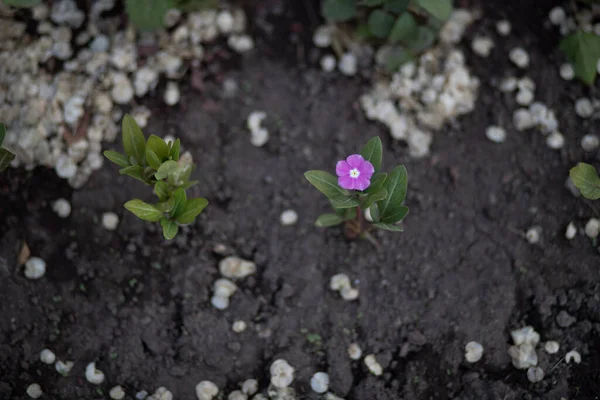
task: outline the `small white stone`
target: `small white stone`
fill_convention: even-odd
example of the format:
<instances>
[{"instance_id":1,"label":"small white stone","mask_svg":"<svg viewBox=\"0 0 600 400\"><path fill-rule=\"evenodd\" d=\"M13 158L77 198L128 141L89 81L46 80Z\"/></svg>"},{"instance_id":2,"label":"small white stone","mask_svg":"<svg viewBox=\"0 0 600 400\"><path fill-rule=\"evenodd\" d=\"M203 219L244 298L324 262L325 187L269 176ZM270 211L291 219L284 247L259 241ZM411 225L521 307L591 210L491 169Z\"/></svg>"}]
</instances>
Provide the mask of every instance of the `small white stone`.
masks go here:
<instances>
[{"instance_id":1,"label":"small white stone","mask_svg":"<svg viewBox=\"0 0 600 400\"><path fill-rule=\"evenodd\" d=\"M534 99L534 94L532 91L528 90L518 90L516 97L516 100L519 105L525 106L531 104Z\"/></svg>"},{"instance_id":2,"label":"small white stone","mask_svg":"<svg viewBox=\"0 0 600 400\"><path fill-rule=\"evenodd\" d=\"M254 42L250 36L246 35L231 35L228 40L228 44L235 52L241 53L248 52L254 48Z\"/></svg>"},{"instance_id":3,"label":"small white stone","mask_svg":"<svg viewBox=\"0 0 600 400\"><path fill-rule=\"evenodd\" d=\"M227 400L247 400L247 396L242 392L239 390L237 390L232 392L228 395Z\"/></svg>"},{"instance_id":4,"label":"small white stone","mask_svg":"<svg viewBox=\"0 0 600 400\"><path fill-rule=\"evenodd\" d=\"M48 364L52 364L55 362L56 358L55 354L50 350L48 349L43 349L40 353L40 359L43 363Z\"/></svg>"},{"instance_id":5,"label":"small white stone","mask_svg":"<svg viewBox=\"0 0 600 400\"><path fill-rule=\"evenodd\" d=\"M135 398L138 400L143 400L147 398L148 396L148 392L144 390L140 391L135 394Z\"/></svg>"},{"instance_id":6,"label":"small white stone","mask_svg":"<svg viewBox=\"0 0 600 400\"><path fill-rule=\"evenodd\" d=\"M560 347L558 342L554 341L547 341L544 345L544 347L545 351L549 354L554 354L558 352Z\"/></svg>"},{"instance_id":7,"label":"small white stone","mask_svg":"<svg viewBox=\"0 0 600 400\"><path fill-rule=\"evenodd\" d=\"M36 383L33 383L28 386L26 391L29 397L35 399L40 398L43 394L43 392L40 385Z\"/></svg>"},{"instance_id":8,"label":"small white stone","mask_svg":"<svg viewBox=\"0 0 600 400\"><path fill-rule=\"evenodd\" d=\"M549 148L554 149L560 149L564 147L565 141L564 135L557 131L555 131L550 134L546 139L546 143Z\"/></svg>"},{"instance_id":9,"label":"small white stone","mask_svg":"<svg viewBox=\"0 0 600 400\"><path fill-rule=\"evenodd\" d=\"M539 382L543 379L544 375L544 372L542 368L538 367L529 367L527 371L527 377L530 382L535 383Z\"/></svg>"},{"instance_id":10,"label":"small white stone","mask_svg":"<svg viewBox=\"0 0 600 400\"><path fill-rule=\"evenodd\" d=\"M271 364L270 371L271 378L270 380L272 385L278 388L285 388L289 386L292 382L294 377L294 368L289 365L286 360L278 359Z\"/></svg>"},{"instance_id":11,"label":"small white stone","mask_svg":"<svg viewBox=\"0 0 600 400\"><path fill-rule=\"evenodd\" d=\"M326 48L330 46L332 42L332 27L323 25L318 27L315 31L313 37L313 43L318 47L322 48Z\"/></svg>"},{"instance_id":12,"label":"small white stone","mask_svg":"<svg viewBox=\"0 0 600 400\"><path fill-rule=\"evenodd\" d=\"M234 19L232 13L226 10L222 10L217 16L216 21L217 26L219 30L222 34L227 34L231 33L233 29Z\"/></svg>"},{"instance_id":13,"label":"small white stone","mask_svg":"<svg viewBox=\"0 0 600 400\"><path fill-rule=\"evenodd\" d=\"M119 219L118 215L113 212L106 212L102 214L102 224L104 228L110 231L114 231L117 227L119 223Z\"/></svg>"},{"instance_id":14,"label":"small white stone","mask_svg":"<svg viewBox=\"0 0 600 400\"><path fill-rule=\"evenodd\" d=\"M567 80L571 80L574 78L575 74L574 69L572 65L567 63L565 63L560 66L560 68L559 72L562 79Z\"/></svg>"},{"instance_id":15,"label":"small white stone","mask_svg":"<svg viewBox=\"0 0 600 400\"><path fill-rule=\"evenodd\" d=\"M364 362L367 367L372 374L376 376L378 376L382 375L383 371L383 370L382 366L378 363L375 357L376 356L372 354L365 356Z\"/></svg>"},{"instance_id":16,"label":"small white stone","mask_svg":"<svg viewBox=\"0 0 600 400\"><path fill-rule=\"evenodd\" d=\"M310 381L311 388L314 392L319 393L324 393L328 391L329 387L329 375L324 372L316 372L312 377Z\"/></svg>"},{"instance_id":17,"label":"small white stone","mask_svg":"<svg viewBox=\"0 0 600 400\"><path fill-rule=\"evenodd\" d=\"M513 114L513 123L518 131L523 131L532 128L535 124L535 123L531 114L528 109L522 108L518 108Z\"/></svg>"},{"instance_id":18,"label":"small white stone","mask_svg":"<svg viewBox=\"0 0 600 400\"><path fill-rule=\"evenodd\" d=\"M351 343L348 348L348 353L349 357L353 360L359 360L362 356L362 350L358 344L356 343Z\"/></svg>"},{"instance_id":19,"label":"small white stone","mask_svg":"<svg viewBox=\"0 0 600 400\"><path fill-rule=\"evenodd\" d=\"M245 381L244 381L242 385L242 392L247 395L252 395L258 392L259 387L258 382L256 379L249 379Z\"/></svg>"},{"instance_id":20,"label":"small white stone","mask_svg":"<svg viewBox=\"0 0 600 400\"><path fill-rule=\"evenodd\" d=\"M56 161L55 170L58 176L64 179L69 179L74 177L77 171L77 166L70 157L65 154L60 154Z\"/></svg>"},{"instance_id":21,"label":"small white stone","mask_svg":"<svg viewBox=\"0 0 600 400\"><path fill-rule=\"evenodd\" d=\"M62 218L66 218L70 215L71 211L71 206L69 202L65 199L63 198L59 198L52 203L52 208L55 213L60 217Z\"/></svg>"},{"instance_id":22,"label":"small white stone","mask_svg":"<svg viewBox=\"0 0 600 400\"><path fill-rule=\"evenodd\" d=\"M536 227L532 227L527 231L525 235L527 240L530 244L534 244L538 243L540 239L541 229L542 228Z\"/></svg>"},{"instance_id":23,"label":"small white stone","mask_svg":"<svg viewBox=\"0 0 600 400\"><path fill-rule=\"evenodd\" d=\"M482 358L483 354L483 347L480 343L473 341L470 342L465 345L465 357L466 361L470 363L474 363L478 361Z\"/></svg>"},{"instance_id":24,"label":"small white stone","mask_svg":"<svg viewBox=\"0 0 600 400\"><path fill-rule=\"evenodd\" d=\"M330 280L330 289L335 291L339 291L343 289L343 288L347 288L351 286L349 277L345 274L341 273L333 276Z\"/></svg>"},{"instance_id":25,"label":"small white stone","mask_svg":"<svg viewBox=\"0 0 600 400\"><path fill-rule=\"evenodd\" d=\"M340 293L343 300L347 301L351 301L356 300L359 296L359 290L355 288L347 287L345 287L341 289Z\"/></svg>"},{"instance_id":26,"label":"small white stone","mask_svg":"<svg viewBox=\"0 0 600 400\"><path fill-rule=\"evenodd\" d=\"M140 97L145 95L150 90L154 89L158 81L158 72L148 67L142 67L135 72L134 83L135 92L136 96Z\"/></svg>"},{"instance_id":27,"label":"small white stone","mask_svg":"<svg viewBox=\"0 0 600 400\"><path fill-rule=\"evenodd\" d=\"M343 54L339 61L338 67L340 71L343 74L347 76L354 76L357 72L357 58L352 52L348 52Z\"/></svg>"},{"instance_id":28,"label":"small white stone","mask_svg":"<svg viewBox=\"0 0 600 400\"><path fill-rule=\"evenodd\" d=\"M506 139L506 132L502 127L496 126L490 126L486 129L485 133L487 138L491 141L497 143L503 143Z\"/></svg>"},{"instance_id":29,"label":"small white stone","mask_svg":"<svg viewBox=\"0 0 600 400\"><path fill-rule=\"evenodd\" d=\"M164 100L166 104L172 106L178 103L181 97L179 87L177 83L173 82L168 82L167 85L164 96Z\"/></svg>"},{"instance_id":30,"label":"small white stone","mask_svg":"<svg viewBox=\"0 0 600 400\"><path fill-rule=\"evenodd\" d=\"M150 396L147 400L173 400L173 396L172 394L167 388L163 387L159 387L154 393L154 394Z\"/></svg>"},{"instance_id":31,"label":"small white stone","mask_svg":"<svg viewBox=\"0 0 600 400\"><path fill-rule=\"evenodd\" d=\"M122 387L120 386L116 386L112 388L111 388L109 392L109 397L110 395L111 399L117 400L121 400L125 397L125 393Z\"/></svg>"},{"instance_id":32,"label":"small white stone","mask_svg":"<svg viewBox=\"0 0 600 400\"><path fill-rule=\"evenodd\" d=\"M584 150L584 151L591 152L597 150L600 145L600 139L597 135L591 134L588 134L584 135L581 141L581 145Z\"/></svg>"},{"instance_id":33,"label":"small white stone","mask_svg":"<svg viewBox=\"0 0 600 400\"><path fill-rule=\"evenodd\" d=\"M566 14L563 8L561 7L554 7L549 13L549 18L552 24L555 25L562 25L566 20Z\"/></svg>"},{"instance_id":34,"label":"small white stone","mask_svg":"<svg viewBox=\"0 0 600 400\"><path fill-rule=\"evenodd\" d=\"M246 330L247 326L247 325L244 321L240 320L238 320L234 322L232 326L232 330L236 333L240 333Z\"/></svg>"},{"instance_id":35,"label":"small white stone","mask_svg":"<svg viewBox=\"0 0 600 400\"><path fill-rule=\"evenodd\" d=\"M288 226L296 224L296 223L298 219L298 215L296 211L292 210L287 210L283 211L280 217L280 223L284 226Z\"/></svg>"},{"instance_id":36,"label":"small white stone","mask_svg":"<svg viewBox=\"0 0 600 400\"><path fill-rule=\"evenodd\" d=\"M501 20L496 23L496 29L498 33L502 36L507 36L510 34L511 30L511 25L509 21L505 20Z\"/></svg>"},{"instance_id":37,"label":"small white stone","mask_svg":"<svg viewBox=\"0 0 600 400\"><path fill-rule=\"evenodd\" d=\"M228 308L229 304L229 298L224 296L218 295L216 295L211 298L211 303L216 309L223 310Z\"/></svg>"},{"instance_id":38,"label":"small white stone","mask_svg":"<svg viewBox=\"0 0 600 400\"><path fill-rule=\"evenodd\" d=\"M321 68L325 71L327 72L331 72L335 70L337 62L335 57L332 55L328 54L328 55L323 56L320 61Z\"/></svg>"},{"instance_id":39,"label":"small white stone","mask_svg":"<svg viewBox=\"0 0 600 400\"><path fill-rule=\"evenodd\" d=\"M86 378L89 382L93 384L98 385L104 382L105 376L103 372L97 369L96 370L95 363L93 362L87 365L85 373Z\"/></svg>"},{"instance_id":40,"label":"small white stone","mask_svg":"<svg viewBox=\"0 0 600 400\"><path fill-rule=\"evenodd\" d=\"M536 332L532 326L525 326L525 327L511 331L510 334L514 344L518 346L522 344L529 344L535 347L539 343L540 337L539 333Z\"/></svg>"},{"instance_id":41,"label":"small white stone","mask_svg":"<svg viewBox=\"0 0 600 400\"><path fill-rule=\"evenodd\" d=\"M522 48L518 47L520 48L515 48L510 51L509 55L509 59L518 67L523 69L524 68L528 67L529 63L529 56L527 52Z\"/></svg>"},{"instance_id":42,"label":"small white stone","mask_svg":"<svg viewBox=\"0 0 600 400\"><path fill-rule=\"evenodd\" d=\"M227 278L236 279L241 279L246 277L256 272L256 265L254 262L242 259L238 257L233 256L229 256L219 261L219 270L222 275ZM232 286L227 284L222 283L218 283L218 285L229 285L226 287L230 288Z\"/></svg>"},{"instance_id":43,"label":"small white stone","mask_svg":"<svg viewBox=\"0 0 600 400\"><path fill-rule=\"evenodd\" d=\"M265 128L261 127L262 122L267 116L266 112L262 111L254 111L249 114L247 121L247 126L251 133L251 144L256 147L260 147L264 146L267 142L269 138L269 131Z\"/></svg>"},{"instance_id":44,"label":"small white stone","mask_svg":"<svg viewBox=\"0 0 600 400\"><path fill-rule=\"evenodd\" d=\"M216 397L219 391L218 387L213 382L209 381L201 381L196 385L195 389L196 395L198 400L213 400L214 397Z\"/></svg>"},{"instance_id":45,"label":"small white stone","mask_svg":"<svg viewBox=\"0 0 600 400\"><path fill-rule=\"evenodd\" d=\"M488 57L494 47L494 43L491 38L487 37L482 37L478 36L473 39L471 46L472 50L477 54L482 57Z\"/></svg>"},{"instance_id":46,"label":"small white stone","mask_svg":"<svg viewBox=\"0 0 600 400\"><path fill-rule=\"evenodd\" d=\"M110 46L110 42L109 38L105 35L97 35L90 44L89 46L91 51L99 53L108 51L108 50Z\"/></svg>"},{"instance_id":47,"label":"small white stone","mask_svg":"<svg viewBox=\"0 0 600 400\"><path fill-rule=\"evenodd\" d=\"M68 375L74 365L74 362L70 361L62 362L64 361L58 360L55 365L55 370L56 368L57 372L64 376Z\"/></svg>"},{"instance_id":48,"label":"small white stone","mask_svg":"<svg viewBox=\"0 0 600 400\"><path fill-rule=\"evenodd\" d=\"M500 84L499 89L504 92L510 92L515 91L518 85L518 80L514 77L511 76L503 79Z\"/></svg>"},{"instance_id":49,"label":"small white stone","mask_svg":"<svg viewBox=\"0 0 600 400\"><path fill-rule=\"evenodd\" d=\"M581 362L581 357L580 353L575 350L571 350L565 355L565 359L566 363L571 363L569 362L573 361L578 364Z\"/></svg>"},{"instance_id":50,"label":"small white stone","mask_svg":"<svg viewBox=\"0 0 600 400\"><path fill-rule=\"evenodd\" d=\"M126 104L130 102L133 98L134 94L134 89L128 77L123 73L115 73L113 77L113 87L111 91L111 96L114 102L118 104Z\"/></svg>"},{"instance_id":51,"label":"small white stone","mask_svg":"<svg viewBox=\"0 0 600 400\"><path fill-rule=\"evenodd\" d=\"M25 269L24 274L27 278L32 280L39 279L43 277L46 271L46 264L44 260L38 257L30 257L25 264Z\"/></svg>"},{"instance_id":52,"label":"small white stone","mask_svg":"<svg viewBox=\"0 0 600 400\"><path fill-rule=\"evenodd\" d=\"M586 223L585 228L585 233L588 237L593 239L594 238L598 237L598 236L600 232L600 220L596 218L592 218Z\"/></svg>"},{"instance_id":53,"label":"small white stone","mask_svg":"<svg viewBox=\"0 0 600 400\"><path fill-rule=\"evenodd\" d=\"M537 366L538 360L537 355L535 351L535 347L528 343L524 343L517 346L511 346L508 351L512 363L515 368L520 369L526 369L533 366Z\"/></svg>"},{"instance_id":54,"label":"small white stone","mask_svg":"<svg viewBox=\"0 0 600 400\"><path fill-rule=\"evenodd\" d=\"M173 8L168 10L166 14L165 13L164 22L166 27L172 27L176 25L179 21L182 14L180 10Z\"/></svg>"},{"instance_id":55,"label":"small white stone","mask_svg":"<svg viewBox=\"0 0 600 400\"><path fill-rule=\"evenodd\" d=\"M577 230L575 224L572 222L571 221L567 227L565 235L566 239L571 240L576 236L577 232Z\"/></svg>"},{"instance_id":56,"label":"small white stone","mask_svg":"<svg viewBox=\"0 0 600 400\"><path fill-rule=\"evenodd\" d=\"M233 295L237 289L237 287L234 282L230 281L229 279L225 279L221 278L221 279L216 280L213 286L215 296L229 297Z\"/></svg>"},{"instance_id":57,"label":"small white stone","mask_svg":"<svg viewBox=\"0 0 600 400\"><path fill-rule=\"evenodd\" d=\"M575 110L577 115L583 118L588 118L592 116L594 111L593 106L589 98L581 98L575 101Z\"/></svg>"}]
</instances>

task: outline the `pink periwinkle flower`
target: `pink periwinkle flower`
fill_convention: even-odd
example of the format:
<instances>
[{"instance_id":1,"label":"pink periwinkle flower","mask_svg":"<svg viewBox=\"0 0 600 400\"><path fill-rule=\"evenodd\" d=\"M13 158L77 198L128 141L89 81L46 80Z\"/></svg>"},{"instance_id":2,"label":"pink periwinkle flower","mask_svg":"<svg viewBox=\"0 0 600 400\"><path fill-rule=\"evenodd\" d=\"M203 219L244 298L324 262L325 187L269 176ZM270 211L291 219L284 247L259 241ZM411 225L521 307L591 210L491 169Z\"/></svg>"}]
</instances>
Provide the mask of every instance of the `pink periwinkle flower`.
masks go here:
<instances>
[{"instance_id":1,"label":"pink periwinkle flower","mask_svg":"<svg viewBox=\"0 0 600 400\"><path fill-rule=\"evenodd\" d=\"M344 189L364 191L366 189L370 186L370 179L374 173L374 167L371 162L368 161L358 154L351 155L345 160L338 161L336 168L336 173L338 176L338 185Z\"/></svg>"}]
</instances>

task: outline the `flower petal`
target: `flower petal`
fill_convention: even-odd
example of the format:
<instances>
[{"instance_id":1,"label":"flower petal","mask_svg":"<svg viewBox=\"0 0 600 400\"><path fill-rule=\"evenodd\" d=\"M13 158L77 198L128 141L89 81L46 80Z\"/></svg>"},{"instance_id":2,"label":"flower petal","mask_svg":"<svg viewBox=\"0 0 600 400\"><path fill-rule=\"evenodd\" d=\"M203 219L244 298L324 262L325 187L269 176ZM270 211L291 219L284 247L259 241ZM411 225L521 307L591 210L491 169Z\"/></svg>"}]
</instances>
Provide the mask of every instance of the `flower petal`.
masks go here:
<instances>
[{"instance_id":1,"label":"flower petal","mask_svg":"<svg viewBox=\"0 0 600 400\"><path fill-rule=\"evenodd\" d=\"M347 175L348 176L345 176L339 177L338 182L339 186L343 188L344 189L350 190L354 190L355 189L356 179L351 177Z\"/></svg>"},{"instance_id":2,"label":"flower petal","mask_svg":"<svg viewBox=\"0 0 600 400\"><path fill-rule=\"evenodd\" d=\"M361 176L361 177L364 176L370 179L374 173L375 170L374 167L371 162L365 160L363 165L362 168L361 170L360 168Z\"/></svg>"},{"instance_id":3,"label":"flower petal","mask_svg":"<svg viewBox=\"0 0 600 400\"><path fill-rule=\"evenodd\" d=\"M351 169L352 169L348 163L344 160L342 160L337 162L336 169L336 174L340 177L349 175Z\"/></svg>"},{"instance_id":4,"label":"flower petal","mask_svg":"<svg viewBox=\"0 0 600 400\"><path fill-rule=\"evenodd\" d=\"M371 183L369 178L362 174L359 177L354 180L354 189L357 190L363 191L367 189L370 185L370 183Z\"/></svg>"},{"instance_id":5,"label":"flower petal","mask_svg":"<svg viewBox=\"0 0 600 400\"><path fill-rule=\"evenodd\" d=\"M346 160L348 164L349 164L351 168L357 168L360 172L365 162L364 158L360 155L358 154L354 154L349 156Z\"/></svg>"}]
</instances>

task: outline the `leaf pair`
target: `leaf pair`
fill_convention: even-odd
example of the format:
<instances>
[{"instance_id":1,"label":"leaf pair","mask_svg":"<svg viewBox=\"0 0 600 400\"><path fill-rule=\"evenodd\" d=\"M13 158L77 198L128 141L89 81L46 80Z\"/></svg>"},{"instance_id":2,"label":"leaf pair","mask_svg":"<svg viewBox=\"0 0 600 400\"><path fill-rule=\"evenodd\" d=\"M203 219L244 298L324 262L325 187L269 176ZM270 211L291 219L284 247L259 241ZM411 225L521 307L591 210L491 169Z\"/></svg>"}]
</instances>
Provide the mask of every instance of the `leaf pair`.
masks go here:
<instances>
[{"instance_id":1,"label":"leaf pair","mask_svg":"<svg viewBox=\"0 0 600 400\"><path fill-rule=\"evenodd\" d=\"M15 154L2 147L2 144L6 135L6 128L4 124L0 122L0 172L4 171L10 164L15 157Z\"/></svg>"}]
</instances>

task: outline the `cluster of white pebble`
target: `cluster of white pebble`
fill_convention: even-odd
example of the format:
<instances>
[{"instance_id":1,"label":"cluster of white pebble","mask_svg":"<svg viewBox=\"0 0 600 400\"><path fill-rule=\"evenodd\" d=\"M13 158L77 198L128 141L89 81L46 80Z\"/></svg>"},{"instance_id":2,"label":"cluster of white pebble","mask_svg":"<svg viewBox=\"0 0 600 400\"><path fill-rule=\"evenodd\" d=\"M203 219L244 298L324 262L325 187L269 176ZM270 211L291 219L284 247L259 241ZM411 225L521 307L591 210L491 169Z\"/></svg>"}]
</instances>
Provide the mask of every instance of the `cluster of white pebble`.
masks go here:
<instances>
[{"instance_id":1,"label":"cluster of white pebble","mask_svg":"<svg viewBox=\"0 0 600 400\"><path fill-rule=\"evenodd\" d=\"M228 308L230 297L234 294L237 289L236 284L231 280L242 279L256 272L256 264L250 261L244 260L238 257L230 256L223 259L219 262L219 271L224 278L219 279L214 283L213 288L214 293L211 302L214 307L221 310Z\"/></svg>"},{"instance_id":2,"label":"cluster of white pebble","mask_svg":"<svg viewBox=\"0 0 600 400\"><path fill-rule=\"evenodd\" d=\"M333 276L330 281L330 286L329 284L331 290L339 292L342 298L347 301L351 301L357 299L359 295L358 289L352 287L349 277L345 274L341 273Z\"/></svg>"},{"instance_id":3,"label":"cluster of white pebble","mask_svg":"<svg viewBox=\"0 0 600 400\"><path fill-rule=\"evenodd\" d=\"M249 114L247 121L247 126L250 131L251 135L250 141L252 145L256 147L260 147L264 146L267 142L269 138L269 132L266 128L262 127L262 122L267 116L266 112L262 111L254 111Z\"/></svg>"}]
</instances>

